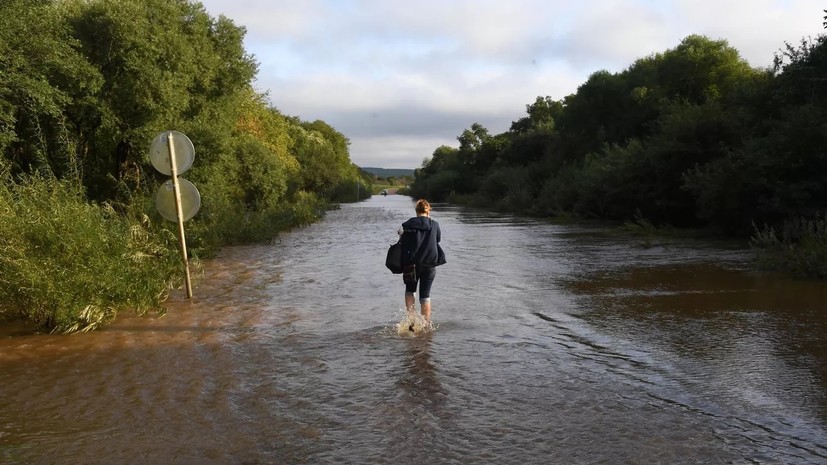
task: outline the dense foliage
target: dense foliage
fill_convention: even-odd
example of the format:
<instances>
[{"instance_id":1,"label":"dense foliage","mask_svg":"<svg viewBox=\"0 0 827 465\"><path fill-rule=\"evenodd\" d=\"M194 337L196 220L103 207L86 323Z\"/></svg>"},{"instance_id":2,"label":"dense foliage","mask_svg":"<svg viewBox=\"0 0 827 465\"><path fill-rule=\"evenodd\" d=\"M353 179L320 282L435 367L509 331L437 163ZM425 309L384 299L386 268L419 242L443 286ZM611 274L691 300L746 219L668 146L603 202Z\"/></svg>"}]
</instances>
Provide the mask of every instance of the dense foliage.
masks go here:
<instances>
[{"instance_id":1,"label":"dense foliage","mask_svg":"<svg viewBox=\"0 0 827 465\"><path fill-rule=\"evenodd\" d=\"M89 203L75 186L68 182L34 176L18 184L0 183L0 300L3 310L11 316L20 316L41 327L62 332L87 331L106 323L114 317L118 308L126 306L139 311L161 310L159 303L168 295L170 280L181 282L181 259L176 249L177 237L167 230L153 228L145 216L126 215L116 212L108 205Z\"/></svg>"},{"instance_id":2,"label":"dense foliage","mask_svg":"<svg viewBox=\"0 0 827 465\"><path fill-rule=\"evenodd\" d=\"M188 0L6 0L0 3L0 207L0 251L0 313L24 317L48 329L67 331L97 327L119 308L156 308L166 295L163 289L174 284L181 264L169 260L166 252L176 250L168 230L175 226L164 222L154 209L153 196L166 177L152 169L147 154L152 139L169 128L186 133L196 147L196 163L184 176L198 186L203 201L200 213L187 223L187 242L192 254L203 256L226 244L269 239L283 230L315 221L330 202L357 200L352 192L370 193L370 183L349 160L347 138L322 121L309 122L283 115L252 87L258 64L243 48L244 29L225 17L211 18L200 3Z\"/></svg>"},{"instance_id":3,"label":"dense foliage","mask_svg":"<svg viewBox=\"0 0 827 465\"><path fill-rule=\"evenodd\" d=\"M652 225L703 228L731 235L749 235L757 224L779 229L784 222L815 218L827 209L827 39L823 36L780 50L771 69L752 69L726 41L691 35L673 49L637 60L622 72L595 71L573 94L557 101L545 96L526 106L528 115L513 123L508 131L494 136L477 123L458 136L459 147L439 146L417 171L411 194L435 200L451 200L484 207L538 215L565 215L623 221L644 219Z\"/></svg>"}]
</instances>

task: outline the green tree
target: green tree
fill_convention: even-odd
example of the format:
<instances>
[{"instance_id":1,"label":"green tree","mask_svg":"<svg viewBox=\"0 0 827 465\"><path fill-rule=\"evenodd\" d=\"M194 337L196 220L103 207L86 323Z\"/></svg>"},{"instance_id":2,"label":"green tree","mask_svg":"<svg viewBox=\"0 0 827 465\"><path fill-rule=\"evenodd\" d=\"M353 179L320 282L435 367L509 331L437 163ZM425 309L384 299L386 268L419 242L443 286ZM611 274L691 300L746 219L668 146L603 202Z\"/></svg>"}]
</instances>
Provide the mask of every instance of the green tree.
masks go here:
<instances>
[{"instance_id":1,"label":"green tree","mask_svg":"<svg viewBox=\"0 0 827 465\"><path fill-rule=\"evenodd\" d=\"M510 128L510 132L517 133L523 133L545 127L554 127L556 121L563 112L564 108L563 102L554 100L548 96L543 97L538 96L533 104L526 104L526 110L527 116L513 122Z\"/></svg>"},{"instance_id":2,"label":"green tree","mask_svg":"<svg viewBox=\"0 0 827 465\"><path fill-rule=\"evenodd\" d=\"M298 175L298 189L322 193L329 197L339 184L346 181L355 181L359 178L357 171L351 164L348 153L349 140L345 136L323 121L303 122L293 117L290 132L294 141L293 154L301 166Z\"/></svg>"},{"instance_id":3,"label":"green tree","mask_svg":"<svg viewBox=\"0 0 827 465\"><path fill-rule=\"evenodd\" d=\"M827 144L827 113L824 109L827 102L827 41L822 35L814 43L804 39L799 47L788 46L782 55L776 57L775 77L763 85L760 102L748 108L754 113L743 131L743 144L722 157L697 168L687 175L688 186L698 198L700 215L723 228L739 233L750 232L753 223L777 225L786 220L798 217L813 218L827 208L827 161L824 148Z\"/></svg>"},{"instance_id":4,"label":"green tree","mask_svg":"<svg viewBox=\"0 0 827 465\"><path fill-rule=\"evenodd\" d=\"M104 81L98 71L88 63L79 51L80 43L73 38L59 11L48 1L9 0L0 3L0 70L0 134L0 153L5 164L16 173L44 172L60 176L69 175L77 177L79 172L77 158L79 152L78 141L84 137L74 127L70 114L72 109L88 107Z\"/></svg>"},{"instance_id":5,"label":"green tree","mask_svg":"<svg viewBox=\"0 0 827 465\"><path fill-rule=\"evenodd\" d=\"M411 186L410 196L416 197L427 198L432 201L446 201L452 193L456 191L456 186L461 178L460 173L462 169L458 149L444 145L435 149L432 156L423 161L421 168L415 170L415 179Z\"/></svg>"},{"instance_id":6,"label":"green tree","mask_svg":"<svg viewBox=\"0 0 827 465\"><path fill-rule=\"evenodd\" d=\"M316 220L327 204L322 199L363 186L363 179L349 159L347 138L322 121L307 123L285 117L251 86L258 66L243 46L245 30L224 17L211 18L199 2L182 0L9 0L0 2L0 203L7 211L0 224L8 233L0 247L14 254L1 261L0 311L10 309L38 323L70 331L103 325L118 307L154 307L166 295L162 292L175 282L170 270L179 268L169 223L163 222L153 207L152 197L162 178L149 165L147 150L152 139L163 130L176 129L190 136L196 148L197 161L186 176L197 184L202 195L202 210L188 225L188 247L201 256L225 244L270 239L285 229ZM94 282L103 287L77 286L77 282ZM72 279L54 280L55 274ZM31 192L44 197L31 200Z\"/></svg>"},{"instance_id":7,"label":"green tree","mask_svg":"<svg viewBox=\"0 0 827 465\"><path fill-rule=\"evenodd\" d=\"M652 220L683 226L697 225L695 198L685 185L684 178L691 170L722 157L742 144L745 119L739 107L755 84L766 76L762 71L753 70L726 41L713 41L701 36L689 36L673 49L638 60L629 69L615 75L604 72L594 73L575 95L566 98L558 127L560 143L552 145L546 156L554 173L566 171L559 181L552 178L546 182L543 195L551 196L545 204L554 209L568 209L586 215L629 220L634 215L641 214Z\"/></svg>"},{"instance_id":8,"label":"green tree","mask_svg":"<svg viewBox=\"0 0 827 465\"><path fill-rule=\"evenodd\" d=\"M473 123L471 127L458 136L459 146L456 161L460 165L457 169L463 172L463 176L456 179L453 185L453 190L462 194L467 194L472 192L476 189L478 177L484 173L492 158L496 157L496 149L492 142L492 137L487 128L478 123Z\"/></svg>"},{"instance_id":9,"label":"green tree","mask_svg":"<svg viewBox=\"0 0 827 465\"><path fill-rule=\"evenodd\" d=\"M244 31L225 18L214 20L208 15L201 4L182 0L98 0L94 1L66 0L64 7L75 36L83 45L83 53L102 74L104 82L96 96L97 104L79 109L71 119L78 122L77 132L88 134L81 151L90 194L98 199L112 196L112 180L126 180L132 189L139 188L148 166L145 155L146 145L157 133L173 127L181 128L186 122L201 119L214 102L227 103L225 97L248 90L256 71L256 64L243 48Z\"/></svg>"}]
</instances>

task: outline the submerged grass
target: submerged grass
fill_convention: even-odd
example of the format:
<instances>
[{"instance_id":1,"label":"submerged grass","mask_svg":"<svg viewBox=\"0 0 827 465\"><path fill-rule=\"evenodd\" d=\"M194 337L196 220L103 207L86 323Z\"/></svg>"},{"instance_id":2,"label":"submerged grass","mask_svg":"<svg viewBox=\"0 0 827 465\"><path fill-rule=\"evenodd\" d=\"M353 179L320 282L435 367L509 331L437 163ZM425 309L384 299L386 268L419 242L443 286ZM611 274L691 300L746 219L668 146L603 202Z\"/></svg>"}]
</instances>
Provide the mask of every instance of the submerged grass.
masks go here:
<instances>
[{"instance_id":1,"label":"submerged grass","mask_svg":"<svg viewBox=\"0 0 827 465\"><path fill-rule=\"evenodd\" d=\"M162 309L161 305L173 285L180 285L182 265L176 248L177 238L168 230L152 226L148 217L140 213L116 212L110 205L89 203L76 185L52 178L34 177L14 182L6 177L0 181L0 314L8 319L22 319L45 331L67 333L93 330L111 321L118 311L127 309L142 312Z\"/></svg>"}]
</instances>

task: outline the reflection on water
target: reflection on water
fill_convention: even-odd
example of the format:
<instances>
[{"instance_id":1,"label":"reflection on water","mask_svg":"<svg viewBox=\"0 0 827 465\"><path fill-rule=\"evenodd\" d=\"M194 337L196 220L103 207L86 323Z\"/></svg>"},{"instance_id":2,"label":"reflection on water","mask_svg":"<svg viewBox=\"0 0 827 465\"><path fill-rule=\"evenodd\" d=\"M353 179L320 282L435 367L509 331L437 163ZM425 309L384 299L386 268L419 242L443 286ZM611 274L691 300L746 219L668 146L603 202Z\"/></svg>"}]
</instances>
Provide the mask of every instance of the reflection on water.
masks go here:
<instances>
[{"instance_id":1,"label":"reflection on water","mask_svg":"<svg viewBox=\"0 0 827 465\"><path fill-rule=\"evenodd\" d=\"M412 337L396 330L404 315L402 279L383 268L384 254L400 223L413 214L413 202L400 196L379 197L329 213L325 221L285 235L273 244L229 248L205 265L205 278L195 286L192 302L175 295L164 318L124 316L102 332L71 336L13 336L7 327L0 343L0 464L82 463L86 464L475 463L786 463L827 463L827 286L818 282L796 282L747 270L747 251L730 245L671 239L648 247L603 228L562 225L435 204L433 215L441 224L448 263L438 269L432 293L435 329Z\"/></svg>"},{"instance_id":2,"label":"reflection on water","mask_svg":"<svg viewBox=\"0 0 827 465\"><path fill-rule=\"evenodd\" d=\"M435 367L431 361L431 341L434 334L429 332L411 341L406 349L405 370L404 376L400 378L397 384L407 393L402 408L407 412L419 408L430 414L438 413L440 405L444 404L444 393L440 385Z\"/></svg>"}]
</instances>

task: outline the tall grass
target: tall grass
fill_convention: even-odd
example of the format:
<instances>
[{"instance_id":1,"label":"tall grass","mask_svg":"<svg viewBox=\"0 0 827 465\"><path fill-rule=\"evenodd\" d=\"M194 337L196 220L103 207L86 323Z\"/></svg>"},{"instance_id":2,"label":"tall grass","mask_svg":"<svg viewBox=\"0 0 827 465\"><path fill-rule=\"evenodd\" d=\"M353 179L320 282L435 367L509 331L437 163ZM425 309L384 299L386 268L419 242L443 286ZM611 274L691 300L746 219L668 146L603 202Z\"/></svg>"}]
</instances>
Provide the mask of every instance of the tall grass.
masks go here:
<instances>
[{"instance_id":1,"label":"tall grass","mask_svg":"<svg viewBox=\"0 0 827 465\"><path fill-rule=\"evenodd\" d=\"M182 265L176 248L177 238L167 230L154 227L144 214L116 212L110 205L89 203L75 185L52 178L34 177L14 182L7 176L0 178L0 315L9 318L19 318L32 323L42 330L65 333L94 330L112 320L118 311L126 309L138 311L160 310L171 286L180 284Z\"/></svg>"},{"instance_id":2,"label":"tall grass","mask_svg":"<svg viewBox=\"0 0 827 465\"><path fill-rule=\"evenodd\" d=\"M329 206L328 202L312 193L298 191L279 205L259 210L251 210L240 204L215 199L202 207L197 216L187 227L187 245L202 257L212 257L224 246L248 243L271 241L281 233L296 228L306 226L319 220Z\"/></svg>"},{"instance_id":3,"label":"tall grass","mask_svg":"<svg viewBox=\"0 0 827 465\"><path fill-rule=\"evenodd\" d=\"M330 201L336 203L344 203L357 202L371 197L372 193L372 186L360 180L345 180L338 183L336 187L329 193Z\"/></svg>"},{"instance_id":4,"label":"tall grass","mask_svg":"<svg viewBox=\"0 0 827 465\"><path fill-rule=\"evenodd\" d=\"M762 228L754 227L755 231L750 242L757 253L757 262L762 269L781 271L799 278L808 278L827 279L827 213L811 219L801 218L784 222L779 229L766 225Z\"/></svg>"}]
</instances>

